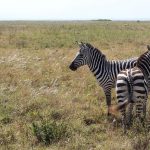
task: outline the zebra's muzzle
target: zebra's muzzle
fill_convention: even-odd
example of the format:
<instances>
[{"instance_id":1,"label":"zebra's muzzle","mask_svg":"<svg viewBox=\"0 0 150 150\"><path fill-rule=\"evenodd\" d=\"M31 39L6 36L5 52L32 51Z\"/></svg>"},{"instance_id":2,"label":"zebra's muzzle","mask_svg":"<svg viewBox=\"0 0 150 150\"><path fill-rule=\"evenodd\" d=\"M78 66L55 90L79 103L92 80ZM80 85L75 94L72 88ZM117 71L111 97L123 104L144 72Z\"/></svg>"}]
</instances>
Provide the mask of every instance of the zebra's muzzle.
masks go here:
<instances>
[{"instance_id":1,"label":"zebra's muzzle","mask_svg":"<svg viewBox=\"0 0 150 150\"><path fill-rule=\"evenodd\" d=\"M69 67L72 71L76 71L77 69L77 67L72 63Z\"/></svg>"}]
</instances>

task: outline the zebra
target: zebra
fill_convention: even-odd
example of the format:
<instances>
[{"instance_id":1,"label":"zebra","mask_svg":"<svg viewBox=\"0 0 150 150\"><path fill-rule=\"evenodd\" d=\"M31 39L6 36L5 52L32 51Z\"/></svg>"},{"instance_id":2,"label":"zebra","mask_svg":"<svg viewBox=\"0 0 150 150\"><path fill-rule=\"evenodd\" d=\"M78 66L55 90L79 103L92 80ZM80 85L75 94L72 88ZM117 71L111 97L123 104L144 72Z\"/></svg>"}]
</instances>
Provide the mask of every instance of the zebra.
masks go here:
<instances>
[{"instance_id":1,"label":"zebra","mask_svg":"<svg viewBox=\"0 0 150 150\"><path fill-rule=\"evenodd\" d=\"M143 124L146 117L146 105L148 96L150 80L150 46L147 46L148 50L137 59L137 63L136 67L129 69L124 70L120 72L117 76L116 87L116 94L118 102L118 106L114 109L116 110L120 110L121 114L123 129L125 134L127 130L128 129L126 128L131 126L132 117L132 113L134 102L135 104L136 112L136 116L135 116L138 120L143 122ZM127 106L128 104L128 110L126 110Z\"/></svg>"},{"instance_id":2,"label":"zebra","mask_svg":"<svg viewBox=\"0 0 150 150\"><path fill-rule=\"evenodd\" d=\"M106 99L106 103L108 108L107 112L108 111L107 115L109 116L110 115L109 110L110 105L111 107L111 89L115 87L115 83L117 78L117 75L121 70L134 67L136 66L137 58L133 58L125 60L114 60L110 61L106 59L106 57L101 51L94 47L90 44L81 42L79 45L80 49L73 61L71 63L69 67L70 69L74 71L81 66L86 65L88 65L89 68L96 78L99 84L103 89Z\"/></svg>"}]
</instances>

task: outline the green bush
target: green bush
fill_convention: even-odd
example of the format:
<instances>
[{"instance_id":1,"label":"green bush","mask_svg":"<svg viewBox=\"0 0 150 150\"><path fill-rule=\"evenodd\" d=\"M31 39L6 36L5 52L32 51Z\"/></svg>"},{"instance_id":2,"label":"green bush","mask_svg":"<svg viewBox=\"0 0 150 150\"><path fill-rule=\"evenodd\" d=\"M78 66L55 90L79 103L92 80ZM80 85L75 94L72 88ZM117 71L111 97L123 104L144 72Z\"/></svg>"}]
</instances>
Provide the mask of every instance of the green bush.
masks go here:
<instances>
[{"instance_id":1,"label":"green bush","mask_svg":"<svg viewBox=\"0 0 150 150\"><path fill-rule=\"evenodd\" d=\"M70 134L68 126L64 123L56 123L55 121L51 122L48 122L44 121L40 123L33 123L32 126L33 132L36 137L39 143L40 142L41 142L45 144L46 145L56 142L57 142L62 139L69 137Z\"/></svg>"}]
</instances>

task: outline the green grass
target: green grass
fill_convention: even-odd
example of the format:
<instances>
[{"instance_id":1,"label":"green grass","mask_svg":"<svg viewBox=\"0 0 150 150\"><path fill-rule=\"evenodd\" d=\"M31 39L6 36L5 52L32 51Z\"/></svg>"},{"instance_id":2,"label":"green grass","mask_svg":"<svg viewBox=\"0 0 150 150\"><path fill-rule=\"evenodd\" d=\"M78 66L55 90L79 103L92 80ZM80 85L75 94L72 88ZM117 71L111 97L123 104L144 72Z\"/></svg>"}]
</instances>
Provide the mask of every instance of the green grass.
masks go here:
<instances>
[{"instance_id":1,"label":"green grass","mask_svg":"<svg viewBox=\"0 0 150 150\"><path fill-rule=\"evenodd\" d=\"M79 48L74 41L81 41L88 42L100 49L106 55L108 59L124 59L135 56L138 56L146 50L146 45L150 43L150 22L116 22L110 21L106 22L96 21L84 21L82 22L0 22L0 149L36 149L40 150L49 149L64 149L68 150L73 149L75 150L80 149L84 150L91 149L107 149L105 150L125 149L129 150L139 148L142 144L149 145L149 137L144 135L145 131L138 133L131 129L127 135L122 135L122 128L119 126L114 128L111 122L106 119L107 109L104 94L102 90L98 85L95 79L87 67L83 67L73 73L68 67ZM113 103L116 103L115 93L113 90ZM42 140L38 140L36 130L40 134ZM54 136L50 139L50 132ZM37 130L32 129L36 126ZM49 143L45 143L45 137L47 142ZM34 122L36 125L33 127ZM54 127L54 122L56 123Z\"/></svg>"},{"instance_id":2,"label":"green grass","mask_svg":"<svg viewBox=\"0 0 150 150\"><path fill-rule=\"evenodd\" d=\"M37 139L37 143L38 142L44 143L44 145L48 145L59 141L62 139L69 137L69 129L68 129L66 124L63 123L59 124L55 123L57 122L42 121L40 124L40 125L36 123L33 123L32 126L33 132Z\"/></svg>"}]
</instances>

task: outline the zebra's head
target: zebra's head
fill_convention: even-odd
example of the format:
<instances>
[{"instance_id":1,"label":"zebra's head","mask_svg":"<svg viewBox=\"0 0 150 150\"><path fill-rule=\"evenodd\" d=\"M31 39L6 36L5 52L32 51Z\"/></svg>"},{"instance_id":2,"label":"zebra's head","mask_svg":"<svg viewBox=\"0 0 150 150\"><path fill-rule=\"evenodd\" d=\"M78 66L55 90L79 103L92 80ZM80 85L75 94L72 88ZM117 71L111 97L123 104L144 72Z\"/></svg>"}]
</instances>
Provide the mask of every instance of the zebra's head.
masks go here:
<instances>
[{"instance_id":1,"label":"zebra's head","mask_svg":"<svg viewBox=\"0 0 150 150\"><path fill-rule=\"evenodd\" d=\"M77 68L81 67L81 66L89 64L88 63L88 55L89 57L88 53L89 51L87 50L89 50L91 45L87 43L81 43L83 42L79 43L78 43L80 48L79 53L78 51L74 59L70 65L69 68L74 71L78 69Z\"/></svg>"}]
</instances>

